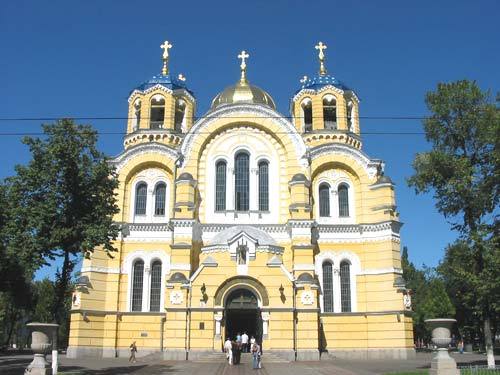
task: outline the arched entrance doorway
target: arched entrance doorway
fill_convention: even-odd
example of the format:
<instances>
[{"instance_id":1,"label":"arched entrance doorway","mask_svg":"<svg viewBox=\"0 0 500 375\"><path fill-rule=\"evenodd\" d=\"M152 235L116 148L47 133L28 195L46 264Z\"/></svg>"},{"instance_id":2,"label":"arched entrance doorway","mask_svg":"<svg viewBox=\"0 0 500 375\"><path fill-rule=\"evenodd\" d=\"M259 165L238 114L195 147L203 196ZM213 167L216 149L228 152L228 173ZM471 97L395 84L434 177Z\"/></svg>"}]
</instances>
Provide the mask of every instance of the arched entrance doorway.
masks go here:
<instances>
[{"instance_id":1,"label":"arched entrance doorway","mask_svg":"<svg viewBox=\"0 0 500 375\"><path fill-rule=\"evenodd\" d=\"M249 337L254 336L258 342L262 342L262 322L258 300L255 294L249 290L241 288L231 292L226 299L225 308L225 336L234 339L238 333L242 335L245 331Z\"/></svg>"}]
</instances>

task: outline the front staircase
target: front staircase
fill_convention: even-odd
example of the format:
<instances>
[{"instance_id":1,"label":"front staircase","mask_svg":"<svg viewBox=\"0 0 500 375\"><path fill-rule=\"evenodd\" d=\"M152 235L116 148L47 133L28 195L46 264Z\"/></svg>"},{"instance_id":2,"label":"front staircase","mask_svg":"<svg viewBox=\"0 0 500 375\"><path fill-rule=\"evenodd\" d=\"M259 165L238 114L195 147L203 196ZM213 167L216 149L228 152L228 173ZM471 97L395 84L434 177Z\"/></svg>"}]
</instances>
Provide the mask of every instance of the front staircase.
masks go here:
<instances>
[{"instance_id":1,"label":"front staircase","mask_svg":"<svg viewBox=\"0 0 500 375\"><path fill-rule=\"evenodd\" d=\"M206 355L201 356L197 359L193 360L193 362L210 363L226 361L226 357L225 353L219 352L215 352L211 353L207 353ZM264 352L262 359L262 363L287 363L290 361L276 353L270 352ZM252 361L252 355L249 353L242 353L241 358L241 364L250 364Z\"/></svg>"}]
</instances>

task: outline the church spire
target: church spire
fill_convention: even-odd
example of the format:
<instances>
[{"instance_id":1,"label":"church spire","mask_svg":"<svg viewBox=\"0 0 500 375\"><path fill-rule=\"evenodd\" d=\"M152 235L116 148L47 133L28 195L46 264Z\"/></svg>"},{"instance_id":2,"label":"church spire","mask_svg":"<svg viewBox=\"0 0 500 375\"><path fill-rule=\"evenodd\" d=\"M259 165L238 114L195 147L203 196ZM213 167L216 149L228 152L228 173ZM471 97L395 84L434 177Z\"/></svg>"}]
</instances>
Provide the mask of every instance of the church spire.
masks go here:
<instances>
[{"instance_id":1,"label":"church spire","mask_svg":"<svg viewBox=\"0 0 500 375\"><path fill-rule=\"evenodd\" d=\"M163 54L162 58L163 60L162 75L165 76L168 74L168 66L169 54L168 50L174 46L171 44L166 40L160 47L163 49Z\"/></svg>"},{"instance_id":2,"label":"church spire","mask_svg":"<svg viewBox=\"0 0 500 375\"><path fill-rule=\"evenodd\" d=\"M324 64L325 59L325 55L323 51L328 48L327 47L326 44L324 44L320 41L315 47L319 52L318 56L320 64L320 68L319 73L322 77L323 76L327 74L327 71Z\"/></svg>"}]
</instances>

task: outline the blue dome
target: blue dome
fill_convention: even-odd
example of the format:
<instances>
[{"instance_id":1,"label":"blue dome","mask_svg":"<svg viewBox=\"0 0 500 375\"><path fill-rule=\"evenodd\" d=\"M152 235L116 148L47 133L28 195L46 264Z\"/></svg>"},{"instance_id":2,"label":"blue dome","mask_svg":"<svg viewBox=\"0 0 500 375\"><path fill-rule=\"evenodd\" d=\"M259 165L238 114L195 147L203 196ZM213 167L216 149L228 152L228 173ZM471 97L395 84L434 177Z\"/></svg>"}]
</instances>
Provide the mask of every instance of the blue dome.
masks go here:
<instances>
[{"instance_id":1,"label":"blue dome","mask_svg":"<svg viewBox=\"0 0 500 375\"><path fill-rule=\"evenodd\" d=\"M148 89L157 85L161 85L171 90L181 89L185 89L193 96L193 92L187 88L185 82L177 78L171 77L171 74L163 75L159 74L154 76L150 79L142 83L133 90L144 91Z\"/></svg>"},{"instance_id":2,"label":"blue dome","mask_svg":"<svg viewBox=\"0 0 500 375\"><path fill-rule=\"evenodd\" d=\"M301 88L295 92L297 93L303 89L308 89L317 90L327 85L331 85L344 91L352 90L336 78L332 76L327 74L328 75L317 75L313 77L308 78L303 82Z\"/></svg>"}]
</instances>

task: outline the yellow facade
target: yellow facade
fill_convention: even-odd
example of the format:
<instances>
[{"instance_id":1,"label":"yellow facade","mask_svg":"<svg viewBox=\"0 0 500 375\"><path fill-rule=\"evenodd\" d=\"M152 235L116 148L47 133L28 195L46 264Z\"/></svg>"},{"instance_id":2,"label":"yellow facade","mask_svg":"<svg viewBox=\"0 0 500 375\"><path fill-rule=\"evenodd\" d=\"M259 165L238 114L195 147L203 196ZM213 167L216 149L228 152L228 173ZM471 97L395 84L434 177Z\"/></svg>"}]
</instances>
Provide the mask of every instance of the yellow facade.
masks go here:
<instances>
[{"instance_id":1,"label":"yellow facade","mask_svg":"<svg viewBox=\"0 0 500 375\"><path fill-rule=\"evenodd\" d=\"M381 160L371 159L362 152L358 99L353 91L327 73L323 64L319 75L304 80L292 99L291 120L278 112L270 95L247 81L244 52L241 79L216 97L209 112L194 121L196 102L184 79L169 74L167 52L162 73L134 89L129 99L129 117L123 152L113 160L120 184L116 193L120 210L115 219L122 227L121 235L115 244L117 251L112 259L97 248L91 259L83 261L81 282L74 294L68 357L90 356L109 357L128 355L128 346L135 340L141 355L157 353L167 359L192 359L221 349L224 339L245 331L261 342L264 349L291 359L316 359L323 353L354 358L406 358L413 355L411 308L401 277L399 223L392 181L384 174Z\"/></svg>"}]
</instances>

